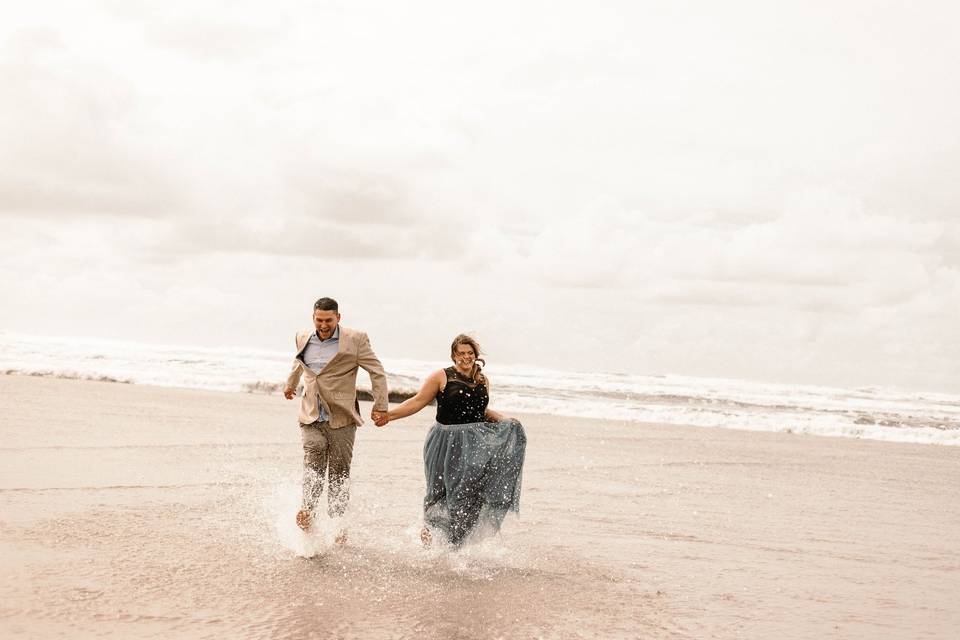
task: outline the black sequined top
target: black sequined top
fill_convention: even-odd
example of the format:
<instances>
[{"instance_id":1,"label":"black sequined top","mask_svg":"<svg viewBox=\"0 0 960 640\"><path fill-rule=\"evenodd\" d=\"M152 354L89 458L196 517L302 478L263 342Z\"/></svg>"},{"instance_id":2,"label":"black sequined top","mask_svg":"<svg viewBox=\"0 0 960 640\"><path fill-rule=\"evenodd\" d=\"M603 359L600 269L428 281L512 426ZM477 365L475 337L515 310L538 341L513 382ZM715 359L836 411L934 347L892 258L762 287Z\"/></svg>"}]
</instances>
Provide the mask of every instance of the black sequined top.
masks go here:
<instances>
[{"instance_id":1,"label":"black sequined top","mask_svg":"<svg viewBox=\"0 0 960 640\"><path fill-rule=\"evenodd\" d=\"M447 425L456 424L464 424L485 421L485 413L489 399L487 388L483 382L476 383L457 371L455 367L450 367L445 369L447 381L443 390L437 393L437 422Z\"/></svg>"}]
</instances>

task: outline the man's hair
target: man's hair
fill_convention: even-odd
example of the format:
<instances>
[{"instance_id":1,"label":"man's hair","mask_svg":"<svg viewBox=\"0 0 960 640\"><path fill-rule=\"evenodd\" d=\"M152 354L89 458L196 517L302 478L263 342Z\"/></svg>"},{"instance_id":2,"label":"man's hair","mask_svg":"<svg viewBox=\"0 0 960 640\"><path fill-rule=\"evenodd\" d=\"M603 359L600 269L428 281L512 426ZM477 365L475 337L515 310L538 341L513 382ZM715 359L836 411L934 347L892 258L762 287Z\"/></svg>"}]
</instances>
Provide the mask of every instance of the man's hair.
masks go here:
<instances>
[{"instance_id":1,"label":"man's hair","mask_svg":"<svg viewBox=\"0 0 960 640\"><path fill-rule=\"evenodd\" d=\"M313 306L314 310L318 310L338 312L338 305L337 301L331 298L327 297L322 297L315 302Z\"/></svg>"}]
</instances>

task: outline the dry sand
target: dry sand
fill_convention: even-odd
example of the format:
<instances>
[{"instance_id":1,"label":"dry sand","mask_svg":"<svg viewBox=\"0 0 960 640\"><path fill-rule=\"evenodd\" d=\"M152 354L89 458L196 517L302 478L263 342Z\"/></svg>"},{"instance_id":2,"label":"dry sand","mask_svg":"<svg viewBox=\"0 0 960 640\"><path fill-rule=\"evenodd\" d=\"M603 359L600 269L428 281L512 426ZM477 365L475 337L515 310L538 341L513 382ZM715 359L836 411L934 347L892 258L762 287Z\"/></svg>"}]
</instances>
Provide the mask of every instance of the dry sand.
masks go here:
<instances>
[{"instance_id":1,"label":"dry sand","mask_svg":"<svg viewBox=\"0 0 960 640\"><path fill-rule=\"evenodd\" d=\"M279 397L169 389L106 383L0 376L0 637L476 638L956 638L960 629L960 448L524 415L528 441L520 518L507 518L502 535L458 553L419 549L417 539L422 482L420 454L431 410L379 430L370 423L358 432L348 546L331 549L329 522L310 538L293 527L301 462L295 404Z\"/></svg>"}]
</instances>

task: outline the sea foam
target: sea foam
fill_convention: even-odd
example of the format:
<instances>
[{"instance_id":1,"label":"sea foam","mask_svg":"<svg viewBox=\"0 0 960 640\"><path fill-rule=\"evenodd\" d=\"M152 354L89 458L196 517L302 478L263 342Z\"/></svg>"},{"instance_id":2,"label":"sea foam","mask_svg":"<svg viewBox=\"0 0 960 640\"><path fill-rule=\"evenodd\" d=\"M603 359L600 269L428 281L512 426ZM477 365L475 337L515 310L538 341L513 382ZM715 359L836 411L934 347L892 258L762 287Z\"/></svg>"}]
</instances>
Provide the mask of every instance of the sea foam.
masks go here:
<instances>
[{"instance_id":1,"label":"sea foam","mask_svg":"<svg viewBox=\"0 0 960 640\"><path fill-rule=\"evenodd\" d=\"M592 372L567 372L532 366L491 364L486 371L495 382L491 406L499 411L778 432L927 444L960 445L960 395L909 392L880 388L847 389L806 385L773 384L730 379ZM237 392L280 393L292 359L288 352L243 348L158 345L102 340L0 334L0 373L38 375ZM449 363L383 357L394 402L414 393L426 374ZM363 373L358 377L361 390L370 386Z\"/></svg>"}]
</instances>

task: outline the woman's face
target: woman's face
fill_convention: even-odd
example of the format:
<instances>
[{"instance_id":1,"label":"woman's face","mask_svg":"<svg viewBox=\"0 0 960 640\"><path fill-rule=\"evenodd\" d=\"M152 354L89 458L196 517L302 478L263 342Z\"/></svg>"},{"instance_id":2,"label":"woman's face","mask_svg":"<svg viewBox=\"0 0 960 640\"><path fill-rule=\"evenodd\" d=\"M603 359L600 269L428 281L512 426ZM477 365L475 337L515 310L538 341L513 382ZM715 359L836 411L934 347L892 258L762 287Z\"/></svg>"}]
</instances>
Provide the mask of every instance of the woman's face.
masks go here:
<instances>
[{"instance_id":1,"label":"woman's face","mask_svg":"<svg viewBox=\"0 0 960 640\"><path fill-rule=\"evenodd\" d=\"M468 344L458 344L455 349L454 354L454 361L457 366L465 370L473 367L476 357L476 355L472 346Z\"/></svg>"}]
</instances>

